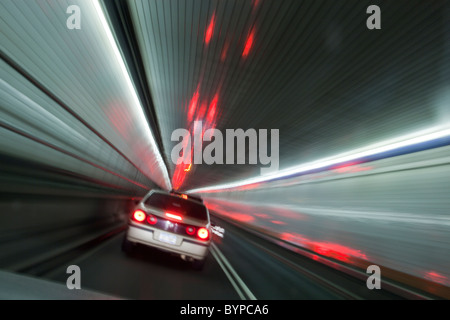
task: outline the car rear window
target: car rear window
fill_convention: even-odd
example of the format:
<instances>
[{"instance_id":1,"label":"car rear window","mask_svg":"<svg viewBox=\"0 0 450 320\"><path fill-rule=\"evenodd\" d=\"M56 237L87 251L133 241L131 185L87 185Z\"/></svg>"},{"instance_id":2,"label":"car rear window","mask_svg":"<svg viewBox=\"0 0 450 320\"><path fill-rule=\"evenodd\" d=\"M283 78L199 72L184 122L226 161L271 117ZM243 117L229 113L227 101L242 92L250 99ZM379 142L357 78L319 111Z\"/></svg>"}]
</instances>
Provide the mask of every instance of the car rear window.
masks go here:
<instances>
[{"instance_id":1,"label":"car rear window","mask_svg":"<svg viewBox=\"0 0 450 320\"><path fill-rule=\"evenodd\" d=\"M201 220L207 223L207 214L206 207L199 203L187 200L177 196L173 196L159 193L154 193L145 201L145 205L154 207L164 211L169 212L176 214Z\"/></svg>"}]
</instances>

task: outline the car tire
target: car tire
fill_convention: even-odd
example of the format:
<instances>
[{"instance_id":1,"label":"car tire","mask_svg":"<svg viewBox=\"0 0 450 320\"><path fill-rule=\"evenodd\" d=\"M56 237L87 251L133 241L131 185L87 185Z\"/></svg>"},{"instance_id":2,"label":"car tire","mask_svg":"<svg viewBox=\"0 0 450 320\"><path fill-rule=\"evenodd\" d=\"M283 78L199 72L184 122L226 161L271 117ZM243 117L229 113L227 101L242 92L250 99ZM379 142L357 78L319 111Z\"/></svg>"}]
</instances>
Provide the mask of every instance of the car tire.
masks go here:
<instances>
[{"instance_id":1,"label":"car tire","mask_svg":"<svg viewBox=\"0 0 450 320\"><path fill-rule=\"evenodd\" d=\"M122 251L126 253L126 254L130 254L132 251L134 247L133 243L127 240L126 234L125 236L122 243Z\"/></svg>"}]
</instances>

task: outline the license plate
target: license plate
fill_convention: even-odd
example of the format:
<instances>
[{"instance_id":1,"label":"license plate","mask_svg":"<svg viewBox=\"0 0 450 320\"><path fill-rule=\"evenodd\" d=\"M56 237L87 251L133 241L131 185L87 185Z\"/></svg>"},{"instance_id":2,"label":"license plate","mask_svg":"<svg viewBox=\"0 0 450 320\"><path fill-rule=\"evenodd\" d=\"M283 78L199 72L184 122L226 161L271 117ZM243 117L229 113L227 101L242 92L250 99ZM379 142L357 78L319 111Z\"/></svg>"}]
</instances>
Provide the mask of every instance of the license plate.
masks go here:
<instances>
[{"instance_id":1,"label":"license plate","mask_svg":"<svg viewBox=\"0 0 450 320\"><path fill-rule=\"evenodd\" d=\"M174 245L176 244L177 238L176 236L168 233L162 232L160 232L159 237L159 241Z\"/></svg>"}]
</instances>

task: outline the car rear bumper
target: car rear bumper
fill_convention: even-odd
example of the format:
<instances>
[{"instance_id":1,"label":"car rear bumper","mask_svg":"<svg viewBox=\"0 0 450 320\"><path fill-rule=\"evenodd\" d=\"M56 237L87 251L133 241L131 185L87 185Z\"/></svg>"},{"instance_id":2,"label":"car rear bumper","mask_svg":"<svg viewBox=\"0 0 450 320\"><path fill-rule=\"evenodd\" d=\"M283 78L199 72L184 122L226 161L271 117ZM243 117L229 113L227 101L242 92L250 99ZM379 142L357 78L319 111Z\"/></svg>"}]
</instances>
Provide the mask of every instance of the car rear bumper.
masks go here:
<instances>
[{"instance_id":1,"label":"car rear bumper","mask_svg":"<svg viewBox=\"0 0 450 320\"><path fill-rule=\"evenodd\" d=\"M179 234L171 233L177 237L177 244L172 244L166 243L158 240L159 233L164 231L146 226L145 227L137 226L130 224L126 236L128 241L153 247L170 252L191 257L198 260L203 260L206 256L208 252L209 242L201 243L198 242L193 239L187 239Z\"/></svg>"}]
</instances>

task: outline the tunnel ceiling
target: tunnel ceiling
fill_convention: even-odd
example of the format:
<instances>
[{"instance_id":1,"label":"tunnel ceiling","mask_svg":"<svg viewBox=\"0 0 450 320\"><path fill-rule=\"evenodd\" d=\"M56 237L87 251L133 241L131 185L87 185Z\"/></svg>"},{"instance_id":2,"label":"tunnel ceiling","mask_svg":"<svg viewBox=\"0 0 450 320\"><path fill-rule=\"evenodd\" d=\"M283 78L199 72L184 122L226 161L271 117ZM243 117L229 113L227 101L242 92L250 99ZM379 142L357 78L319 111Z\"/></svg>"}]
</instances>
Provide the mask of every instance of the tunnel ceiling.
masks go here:
<instances>
[{"instance_id":1,"label":"tunnel ceiling","mask_svg":"<svg viewBox=\"0 0 450 320\"><path fill-rule=\"evenodd\" d=\"M445 38L444 22L449 16L442 1L376 1L381 9L382 30L369 30L366 26L367 8L373 1L314 1L265 0L189 1L144 1L128 0L127 4L160 127L165 156L173 182L177 167L171 161L171 151L178 142L171 141L171 133L178 128L190 129L195 119L202 120L207 127L215 127L225 134L225 129L279 129L280 153L280 169L352 149L438 124L448 108L442 102L442 95L448 82L449 64L449 40ZM181 190L218 184L259 175L261 163L254 165L195 165L183 176ZM213 123L208 122L208 112L214 112Z\"/></svg>"}]
</instances>

